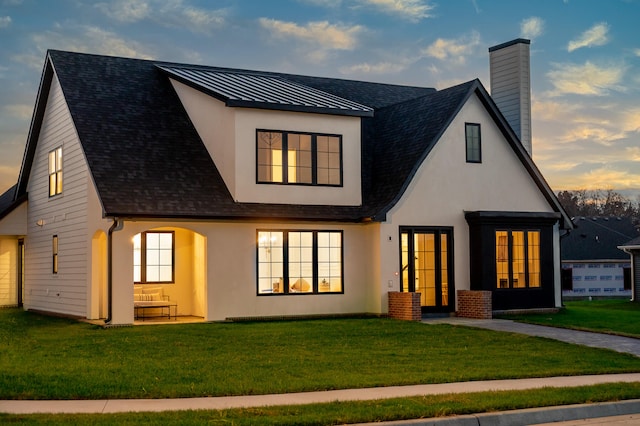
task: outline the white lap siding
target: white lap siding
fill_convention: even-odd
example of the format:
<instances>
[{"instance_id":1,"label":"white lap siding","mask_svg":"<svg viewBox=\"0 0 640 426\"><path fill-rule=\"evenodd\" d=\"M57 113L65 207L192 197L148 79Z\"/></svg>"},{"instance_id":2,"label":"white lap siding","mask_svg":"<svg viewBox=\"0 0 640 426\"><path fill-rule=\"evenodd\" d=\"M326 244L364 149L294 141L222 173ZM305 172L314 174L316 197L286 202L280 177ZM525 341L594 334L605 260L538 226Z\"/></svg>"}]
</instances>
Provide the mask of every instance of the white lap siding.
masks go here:
<instances>
[{"instance_id":1,"label":"white lap siding","mask_svg":"<svg viewBox=\"0 0 640 426\"><path fill-rule=\"evenodd\" d=\"M87 263L89 252L87 229L87 196L89 179L86 161L59 83L54 75L31 171L29 182L28 236L25 242L25 308L86 317L87 295ZM49 198L48 153L62 146L63 189L60 195ZM53 274L53 254L52 243L54 234L58 236L58 274Z\"/></svg>"}]
</instances>

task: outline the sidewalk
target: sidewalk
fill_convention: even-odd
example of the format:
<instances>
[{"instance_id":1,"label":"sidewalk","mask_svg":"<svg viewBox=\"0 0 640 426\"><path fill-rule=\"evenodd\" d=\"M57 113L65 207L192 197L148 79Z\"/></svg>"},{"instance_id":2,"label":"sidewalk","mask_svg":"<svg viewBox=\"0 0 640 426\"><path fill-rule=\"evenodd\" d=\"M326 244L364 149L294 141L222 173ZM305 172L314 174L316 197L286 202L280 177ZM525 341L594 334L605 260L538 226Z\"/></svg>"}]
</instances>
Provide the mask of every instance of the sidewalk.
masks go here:
<instances>
[{"instance_id":1,"label":"sidewalk","mask_svg":"<svg viewBox=\"0 0 640 426\"><path fill-rule=\"evenodd\" d=\"M484 320L453 317L424 319L422 323L431 324L447 324L489 329L494 331L509 332L529 335L548 338L569 343L613 350L618 352L627 353L640 357L640 339L619 336L599 333L581 331L522 323L509 320L497 319L488 319Z\"/></svg>"},{"instance_id":2,"label":"sidewalk","mask_svg":"<svg viewBox=\"0 0 640 426\"><path fill-rule=\"evenodd\" d=\"M371 388L283 394L171 399L139 399L42 401L6 400L0 401L0 412L18 414L41 413L100 413L149 412L191 410L221 410L226 409L281 405L297 405L346 401L359 401L427 395L464 393L490 391L535 389L546 387L568 387L620 382L640 382L640 373L633 374L619 374L502 380L480 381L422 385Z\"/></svg>"}]
</instances>

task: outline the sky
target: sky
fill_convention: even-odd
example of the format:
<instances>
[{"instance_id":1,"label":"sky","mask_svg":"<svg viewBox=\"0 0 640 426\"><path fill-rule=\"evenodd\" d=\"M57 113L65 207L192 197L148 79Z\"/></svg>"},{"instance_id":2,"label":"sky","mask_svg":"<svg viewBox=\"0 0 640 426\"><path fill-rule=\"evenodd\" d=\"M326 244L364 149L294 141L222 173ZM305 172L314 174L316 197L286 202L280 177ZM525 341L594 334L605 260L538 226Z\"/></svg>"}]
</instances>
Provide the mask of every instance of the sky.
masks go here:
<instances>
[{"instance_id":1,"label":"sky","mask_svg":"<svg viewBox=\"0 0 640 426\"><path fill-rule=\"evenodd\" d=\"M615 189L636 202L640 198L640 0L219 0L124 0L102 1L76 0L0 0L0 193L16 184L47 49L54 49L97 54L380 82L443 88L478 78L490 92L488 48L520 37L531 40L532 128L533 158L554 191L584 189Z\"/></svg>"}]
</instances>

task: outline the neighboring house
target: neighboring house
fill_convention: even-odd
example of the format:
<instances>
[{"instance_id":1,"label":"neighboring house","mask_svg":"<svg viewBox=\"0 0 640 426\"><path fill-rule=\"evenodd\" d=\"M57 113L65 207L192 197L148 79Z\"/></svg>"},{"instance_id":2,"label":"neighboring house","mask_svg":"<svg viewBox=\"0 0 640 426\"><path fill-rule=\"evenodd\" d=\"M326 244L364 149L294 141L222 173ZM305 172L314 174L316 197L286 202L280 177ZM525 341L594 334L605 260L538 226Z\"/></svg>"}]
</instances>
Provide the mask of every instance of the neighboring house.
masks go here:
<instances>
[{"instance_id":1,"label":"neighboring house","mask_svg":"<svg viewBox=\"0 0 640 426\"><path fill-rule=\"evenodd\" d=\"M575 228L569 235L563 237L561 247L562 258L563 296L577 296L581 297L594 296L631 296L631 273L629 257L617 247L638 235L638 231L628 217L578 217L573 220Z\"/></svg>"},{"instance_id":2,"label":"neighboring house","mask_svg":"<svg viewBox=\"0 0 640 426\"><path fill-rule=\"evenodd\" d=\"M639 293L640 295L640 235L632 240L626 242L620 246L618 248L626 253L630 256L630 286L632 290L632 300L636 302L640 302Z\"/></svg>"},{"instance_id":3,"label":"neighboring house","mask_svg":"<svg viewBox=\"0 0 640 426\"><path fill-rule=\"evenodd\" d=\"M14 273L14 293L24 292L24 308L93 319L104 318L112 324L131 324L134 319L133 284L160 289L177 304L177 313L216 321L232 318L371 313L386 314L389 292L420 292L423 312L455 312L457 290L491 290L494 310L560 307L560 233L572 224L516 134L480 82L475 80L443 90L336 79L48 51L17 187L1 197L5 208L0 221L3 241L12 241L9 251L24 264L24 274ZM516 51L516 63L530 42L517 40L491 49L497 53Z\"/></svg>"}]
</instances>

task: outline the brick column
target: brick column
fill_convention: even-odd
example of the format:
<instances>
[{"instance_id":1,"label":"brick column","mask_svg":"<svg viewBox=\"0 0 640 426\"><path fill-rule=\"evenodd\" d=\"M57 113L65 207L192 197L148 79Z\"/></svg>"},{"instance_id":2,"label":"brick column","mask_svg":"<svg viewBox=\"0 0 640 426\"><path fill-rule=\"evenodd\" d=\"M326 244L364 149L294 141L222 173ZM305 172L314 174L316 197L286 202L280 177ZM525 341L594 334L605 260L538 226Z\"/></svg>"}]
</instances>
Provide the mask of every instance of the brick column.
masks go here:
<instances>
[{"instance_id":1,"label":"brick column","mask_svg":"<svg viewBox=\"0 0 640 426\"><path fill-rule=\"evenodd\" d=\"M458 307L457 316L461 317L481 319L492 319L492 291L486 291L458 290L457 293Z\"/></svg>"},{"instance_id":2,"label":"brick column","mask_svg":"<svg viewBox=\"0 0 640 426\"><path fill-rule=\"evenodd\" d=\"M422 317L421 306L420 301L421 293L409 292L388 292L388 307L389 317L396 319L414 321L420 321Z\"/></svg>"}]
</instances>

